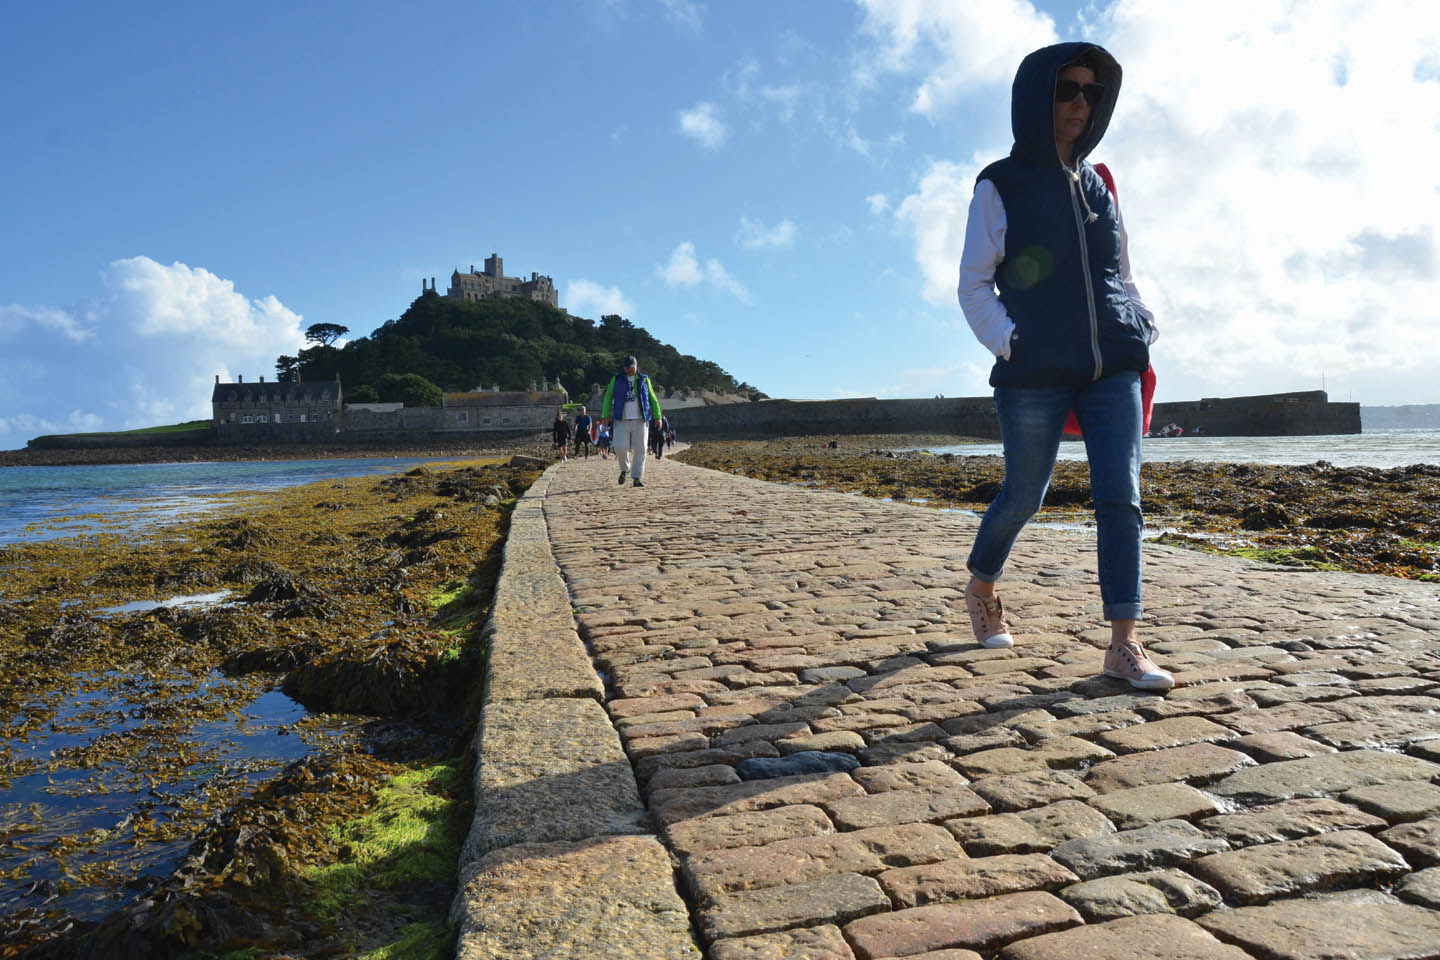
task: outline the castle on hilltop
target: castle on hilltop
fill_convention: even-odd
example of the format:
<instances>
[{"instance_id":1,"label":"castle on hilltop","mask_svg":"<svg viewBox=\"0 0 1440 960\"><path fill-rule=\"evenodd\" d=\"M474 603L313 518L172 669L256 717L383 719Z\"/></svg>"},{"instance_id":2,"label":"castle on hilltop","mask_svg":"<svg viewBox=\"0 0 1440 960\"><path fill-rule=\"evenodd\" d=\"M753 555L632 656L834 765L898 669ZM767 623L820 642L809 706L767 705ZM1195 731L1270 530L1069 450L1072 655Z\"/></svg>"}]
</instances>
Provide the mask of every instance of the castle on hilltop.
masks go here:
<instances>
[{"instance_id":1,"label":"castle on hilltop","mask_svg":"<svg viewBox=\"0 0 1440 960\"><path fill-rule=\"evenodd\" d=\"M446 297L467 300L495 300L518 297L543 302L558 308L558 297L552 277L532 272L529 279L503 276L503 260L498 254L493 253L484 262L484 272L478 272L472 263L469 273L462 273L458 269L453 272ZM422 277L422 292L435 291L435 282L432 277L428 289Z\"/></svg>"}]
</instances>

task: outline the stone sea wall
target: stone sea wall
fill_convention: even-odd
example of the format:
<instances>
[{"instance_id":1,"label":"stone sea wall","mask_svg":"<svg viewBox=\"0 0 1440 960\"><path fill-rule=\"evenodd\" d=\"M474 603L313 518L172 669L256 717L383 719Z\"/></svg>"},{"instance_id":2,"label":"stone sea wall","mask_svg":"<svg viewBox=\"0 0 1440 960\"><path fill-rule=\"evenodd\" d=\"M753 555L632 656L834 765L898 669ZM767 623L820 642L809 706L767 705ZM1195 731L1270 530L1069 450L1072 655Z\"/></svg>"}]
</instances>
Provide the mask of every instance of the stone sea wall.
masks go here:
<instances>
[{"instance_id":1,"label":"stone sea wall","mask_svg":"<svg viewBox=\"0 0 1440 960\"><path fill-rule=\"evenodd\" d=\"M687 439L695 435L734 433L738 434L809 435L935 431L992 439L1000 438L991 397L903 399L858 398L823 401L774 400L682 410L673 417L678 432ZM1323 391L1305 392L1155 404L1151 427L1175 423L1191 434L1199 427L1207 434L1222 436L1263 436L1353 434L1361 431L1358 403L1331 403Z\"/></svg>"}]
</instances>

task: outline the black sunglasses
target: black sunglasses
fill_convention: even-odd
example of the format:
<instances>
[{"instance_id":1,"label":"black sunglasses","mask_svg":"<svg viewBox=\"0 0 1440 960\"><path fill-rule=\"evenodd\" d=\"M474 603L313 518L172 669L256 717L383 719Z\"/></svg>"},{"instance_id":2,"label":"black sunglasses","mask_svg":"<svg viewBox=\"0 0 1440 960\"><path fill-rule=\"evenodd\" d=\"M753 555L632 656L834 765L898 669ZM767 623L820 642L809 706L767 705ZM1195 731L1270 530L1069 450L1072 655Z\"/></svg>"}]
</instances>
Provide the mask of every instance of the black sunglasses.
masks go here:
<instances>
[{"instance_id":1,"label":"black sunglasses","mask_svg":"<svg viewBox=\"0 0 1440 960\"><path fill-rule=\"evenodd\" d=\"M1103 84L1097 83L1082 84L1074 80L1068 79L1059 79L1056 84L1055 91L1055 98L1057 102L1071 102L1078 96L1083 94L1086 101L1092 108L1098 103L1104 92L1105 88Z\"/></svg>"}]
</instances>

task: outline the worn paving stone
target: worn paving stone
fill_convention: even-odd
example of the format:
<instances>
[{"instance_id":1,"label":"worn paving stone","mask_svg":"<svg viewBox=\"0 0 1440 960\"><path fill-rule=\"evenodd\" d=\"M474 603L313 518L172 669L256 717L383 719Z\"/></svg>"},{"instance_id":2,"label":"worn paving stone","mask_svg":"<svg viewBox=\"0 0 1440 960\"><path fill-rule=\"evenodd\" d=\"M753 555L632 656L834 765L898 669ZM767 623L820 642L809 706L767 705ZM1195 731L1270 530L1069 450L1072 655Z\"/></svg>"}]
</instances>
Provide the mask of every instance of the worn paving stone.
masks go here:
<instances>
[{"instance_id":1,"label":"worn paving stone","mask_svg":"<svg viewBox=\"0 0 1440 960\"><path fill-rule=\"evenodd\" d=\"M1096 742L1116 753L1128 753L1182 746L1193 743L1222 741L1234 739L1238 736L1234 731L1202 717L1187 716L1160 720L1098 733L1095 737Z\"/></svg>"},{"instance_id":2,"label":"worn paving stone","mask_svg":"<svg viewBox=\"0 0 1440 960\"><path fill-rule=\"evenodd\" d=\"M758 756L774 757L779 755L778 750L766 741L748 741L729 748L713 748L677 753L665 753L644 757L634 764L636 776L641 783L648 785L653 777L662 770L690 768L715 765L734 765L745 759Z\"/></svg>"},{"instance_id":3,"label":"worn paving stone","mask_svg":"<svg viewBox=\"0 0 1440 960\"><path fill-rule=\"evenodd\" d=\"M1018 816L1038 832L1047 844L1052 847L1071 840L1112 835L1117 829L1110 820L1097 810L1082 801L1066 799L1050 804L1020 811Z\"/></svg>"},{"instance_id":4,"label":"worn paving stone","mask_svg":"<svg viewBox=\"0 0 1440 960\"><path fill-rule=\"evenodd\" d=\"M1099 793L1159 783L1184 782L1194 785L1206 785L1257 763L1250 757L1237 751L1207 743L1200 743L1122 756L1102 762L1091 768L1085 777L1085 783Z\"/></svg>"},{"instance_id":5,"label":"worn paving stone","mask_svg":"<svg viewBox=\"0 0 1440 960\"><path fill-rule=\"evenodd\" d=\"M785 839L833 834L836 829L822 809L811 805L799 804L759 811L681 821L669 825L665 830L665 838L671 849L687 857L709 850L746 846L758 846Z\"/></svg>"},{"instance_id":6,"label":"worn paving stone","mask_svg":"<svg viewBox=\"0 0 1440 960\"><path fill-rule=\"evenodd\" d=\"M1403 853L1414 867L1428 867L1440 864L1440 815L1393 827L1380 833L1380 838Z\"/></svg>"},{"instance_id":7,"label":"worn paving stone","mask_svg":"<svg viewBox=\"0 0 1440 960\"><path fill-rule=\"evenodd\" d=\"M852 873L831 875L807 882L783 886L721 894L709 900L699 916L700 929L707 942L781 931L791 927L816 925L822 923L842 924L852 920L891 909L891 902L873 878ZM589 956L594 954L579 953L574 956Z\"/></svg>"},{"instance_id":8,"label":"worn paving stone","mask_svg":"<svg viewBox=\"0 0 1440 960\"><path fill-rule=\"evenodd\" d=\"M1304 703L1286 703L1278 705L1267 705L1266 709L1224 714L1216 717L1218 722L1245 735L1280 732L1343 719L1339 715L1320 704Z\"/></svg>"},{"instance_id":9,"label":"worn paving stone","mask_svg":"<svg viewBox=\"0 0 1440 960\"><path fill-rule=\"evenodd\" d=\"M652 812L662 825L698 817L761 810L792 804L814 804L827 799L864 794L864 789L846 774L812 774L771 780L749 781L725 785L652 791L648 798Z\"/></svg>"},{"instance_id":10,"label":"worn paving stone","mask_svg":"<svg viewBox=\"0 0 1440 960\"><path fill-rule=\"evenodd\" d=\"M1335 747L1312 740L1291 731L1275 731L1277 732L1249 734L1233 741L1229 745L1248 754L1261 763L1295 759L1337 752Z\"/></svg>"},{"instance_id":11,"label":"worn paving stone","mask_svg":"<svg viewBox=\"0 0 1440 960\"><path fill-rule=\"evenodd\" d=\"M1027 749L1005 748L986 750L954 760L955 767L968 777L975 778L1043 769L1071 769L1096 763L1114 756L1112 751L1075 737L1062 736L1044 740L1036 746Z\"/></svg>"},{"instance_id":12,"label":"worn paving stone","mask_svg":"<svg viewBox=\"0 0 1440 960\"><path fill-rule=\"evenodd\" d=\"M969 900L1029 890L1053 890L1077 879L1073 873L1044 854L1002 855L969 859L957 859L916 866L893 869L880 874L877 879L898 907L912 907L963 900Z\"/></svg>"},{"instance_id":13,"label":"worn paving stone","mask_svg":"<svg viewBox=\"0 0 1440 960\"><path fill-rule=\"evenodd\" d=\"M742 780L750 781L786 778L804 774L817 774L829 772L849 772L858 767L861 763L849 754L832 752L802 751L780 758L753 758L742 761L736 765L736 771Z\"/></svg>"},{"instance_id":14,"label":"worn paving stone","mask_svg":"<svg viewBox=\"0 0 1440 960\"><path fill-rule=\"evenodd\" d=\"M1215 911L1198 918L1196 922L1222 940L1241 947L1258 960L1317 960L1331 958L1350 960L1440 960L1440 913L1417 906L1293 899L1262 906Z\"/></svg>"},{"instance_id":15,"label":"worn paving stone","mask_svg":"<svg viewBox=\"0 0 1440 960\"><path fill-rule=\"evenodd\" d=\"M1158 960L1254 960L1243 949L1222 943L1204 929L1185 919L1166 914L1122 918L1100 924L1083 926L1022 941L1006 947L1000 954L1000 960Z\"/></svg>"},{"instance_id":16,"label":"worn paving stone","mask_svg":"<svg viewBox=\"0 0 1440 960\"><path fill-rule=\"evenodd\" d=\"M1219 813L1220 809L1216 801L1193 787L1179 783L1166 783L1114 791L1091 799L1089 803L1122 829L1170 819L1196 820Z\"/></svg>"},{"instance_id":17,"label":"worn paving stone","mask_svg":"<svg viewBox=\"0 0 1440 960\"><path fill-rule=\"evenodd\" d=\"M1013 723L1013 730L1034 741L1038 741L1060 736L1076 736L1093 739L1094 735L1106 731L1120 729L1142 722L1143 718L1137 712L1122 709L1051 719L1047 713L1043 717L1019 718Z\"/></svg>"},{"instance_id":18,"label":"worn paving stone","mask_svg":"<svg viewBox=\"0 0 1440 960\"><path fill-rule=\"evenodd\" d=\"M612 717L618 720L624 718L634 718L653 714L677 711L691 711L705 705L704 699L692 694L680 694L673 696L609 701L605 707Z\"/></svg>"},{"instance_id":19,"label":"worn paving stone","mask_svg":"<svg viewBox=\"0 0 1440 960\"><path fill-rule=\"evenodd\" d=\"M1228 849L1228 843L1222 839L1210 836L1186 821L1171 820L1119 832L1114 834L1068 841L1055 847L1051 855L1084 879L1091 879L1108 874L1181 864L1199 857Z\"/></svg>"},{"instance_id":20,"label":"worn paving stone","mask_svg":"<svg viewBox=\"0 0 1440 960\"><path fill-rule=\"evenodd\" d=\"M1440 739L1440 717L1417 715L1385 716L1366 719L1319 724L1303 728L1305 735L1341 749L1403 747L1413 742Z\"/></svg>"},{"instance_id":21,"label":"worn paving stone","mask_svg":"<svg viewBox=\"0 0 1440 960\"><path fill-rule=\"evenodd\" d=\"M708 898L731 891L805 882L827 874L848 873L877 874L888 868L922 864L966 856L963 849L948 831L937 825L915 823L776 841L760 846L744 846L701 852L687 859L684 870L697 897Z\"/></svg>"},{"instance_id":22,"label":"worn paving stone","mask_svg":"<svg viewBox=\"0 0 1440 960\"><path fill-rule=\"evenodd\" d=\"M893 764L881 767L862 767L852 772L852 776L870 795L899 790L941 790L968 786L968 781L945 763L938 761L930 761L921 763Z\"/></svg>"},{"instance_id":23,"label":"worn paving stone","mask_svg":"<svg viewBox=\"0 0 1440 960\"><path fill-rule=\"evenodd\" d=\"M783 755L805 752L858 752L866 748L865 738L852 731L831 731L816 734L788 737L774 741L777 747Z\"/></svg>"},{"instance_id":24,"label":"worn paving stone","mask_svg":"<svg viewBox=\"0 0 1440 960\"><path fill-rule=\"evenodd\" d=\"M683 767L665 768L658 771L644 784L648 790L654 790L732 784L740 782L740 778L732 766L721 764L712 764L696 767Z\"/></svg>"},{"instance_id":25,"label":"worn paving stone","mask_svg":"<svg viewBox=\"0 0 1440 960\"><path fill-rule=\"evenodd\" d=\"M615 836L572 842L521 844L492 851L465 867L450 916L458 927L457 960L518 960L545 956L564 957L592 956L698 960L700 953L691 936L689 911L674 888L668 856L659 842L650 836Z\"/></svg>"},{"instance_id":26,"label":"worn paving stone","mask_svg":"<svg viewBox=\"0 0 1440 960\"><path fill-rule=\"evenodd\" d=\"M493 850L519 843L541 843L562 840L579 840L604 834L643 833L644 813L633 774L607 715L597 701L586 698L537 701L492 701L486 705L476 739L476 752L481 759L474 774L476 810L461 858L462 864Z\"/></svg>"},{"instance_id":27,"label":"worn paving stone","mask_svg":"<svg viewBox=\"0 0 1440 960\"><path fill-rule=\"evenodd\" d=\"M999 854L1017 854L1038 852L1048 850L1052 844L1032 825L1015 813L989 815L946 821L944 825L963 845L967 853L973 857L981 857Z\"/></svg>"},{"instance_id":28,"label":"worn paving stone","mask_svg":"<svg viewBox=\"0 0 1440 960\"><path fill-rule=\"evenodd\" d=\"M1395 888L1395 893L1404 900L1435 910L1440 910L1440 867L1432 867L1424 870L1417 871L1404 878Z\"/></svg>"},{"instance_id":29,"label":"worn paving stone","mask_svg":"<svg viewBox=\"0 0 1440 960\"><path fill-rule=\"evenodd\" d=\"M1070 799L1087 799L1095 795L1095 791L1076 777L1063 771L1046 770L988 777L972 782L971 789L985 800L997 811L1018 811Z\"/></svg>"},{"instance_id":30,"label":"worn paving stone","mask_svg":"<svg viewBox=\"0 0 1440 960\"><path fill-rule=\"evenodd\" d=\"M1362 809L1383 819L1392 824L1415 821L1440 814L1440 786L1419 781L1403 781L1391 784L1381 784L1356 788L1341 795L1340 799L1358 806Z\"/></svg>"},{"instance_id":31,"label":"worn paving stone","mask_svg":"<svg viewBox=\"0 0 1440 960\"><path fill-rule=\"evenodd\" d=\"M1058 895L1078 910L1088 923L1102 923L1123 917L1148 914L1171 913L1186 917L1195 917L1218 907L1222 901L1221 893L1213 887L1178 869L1169 868L1161 870L1117 875L1073 884L1059 891Z\"/></svg>"},{"instance_id":32,"label":"worn paving stone","mask_svg":"<svg viewBox=\"0 0 1440 960\"><path fill-rule=\"evenodd\" d=\"M938 823L952 818L973 816L990 812L989 804L968 787L960 786L936 790L892 790L881 793L825 801L823 805L839 828L849 830L892 824L913 823Z\"/></svg>"},{"instance_id":33,"label":"worn paving stone","mask_svg":"<svg viewBox=\"0 0 1440 960\"><path fill-rule=\"evenodd\" d=\"M1440 764L1400 755L1368 750L1355 750L1320 756L1260 765L1234 773L1208 788L1209 792L1250 803L1339 794L1358 787L1404 780L1431 780L1440 775Z\"/></svg>"},{"instance_id":34,"label":"worn paving stone","mask_svg":"<svg viewBox=\"0 0 1440 960\"><path fill-rule=\"evenodd\" d=\"M859 960L907 956L957 947L986 954L1010 942L1060 930L1082 922L1078 913L1051 894L1040 892L1025 892L960 903L924 906L880 914L848 923L843 929Z\"/></svg>"},{"instance_id":35,"label":"worn paving stone","mask_svg":"<svg viewBox=\"0 0 1440 960\"><path fill-rule=\"evenodd\" d=\"M854 955L838 928L830 923L815 927L792 929L770 934L716 941L711 947L710 955L713 960L854 960Z\"/></svg>"},{"instance_id":36,"label":"worn paving stone","mask_svg":"<svg viewBox=\"0 0 1440 960\"><path fill-rule=\"evenodd\" d=\"M1206 832L1221 837L1236 847L1289 840L1339 830L1371 830L1385 827L1385 821L1352 806L1327 798L1303 798L1255 807L1242 813L1219 815L1205 819L1201 825Z\"/></svg>"},{"instance_id":37,"label":"worn paving stone","mask_svg":"<svg viewBox=\"0 0 1440 960\"><path fill-rule=\"evenodd\" d=\"M1253 904L1290 895L1386 881L1408 873L1411 868L1396 851L1363 831L1346 830L1296 840L1257 845L1200 858L1189 866L1195 875L1216 887L1233 903Z\"/></svg>"}]
</instances>

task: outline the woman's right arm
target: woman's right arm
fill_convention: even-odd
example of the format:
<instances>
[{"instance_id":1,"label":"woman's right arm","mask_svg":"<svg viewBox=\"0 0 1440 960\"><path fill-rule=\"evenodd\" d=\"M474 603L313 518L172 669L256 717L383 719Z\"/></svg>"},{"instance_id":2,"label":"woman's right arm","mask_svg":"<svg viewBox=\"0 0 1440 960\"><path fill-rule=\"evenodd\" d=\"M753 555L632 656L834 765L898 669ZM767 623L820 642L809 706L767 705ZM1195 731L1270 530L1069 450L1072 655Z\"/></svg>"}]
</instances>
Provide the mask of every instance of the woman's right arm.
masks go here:
<instances>
[{"instance_id":1,"label":"woman's right arm","mask_svg":"<svg viewBox=\"0 0 1440 960\"><path fill-rule=\"evenodd\" d=\"M967 217L963 252L959 270L958 299L967 322L978 340L995 356L1008 360L1010 356L1010 344L1015 328L996 292L994 282L995 271L1004 258L1006 216L1003 203L993 183L987 179L977 182Z\"/></svg>"}]
</instances>

